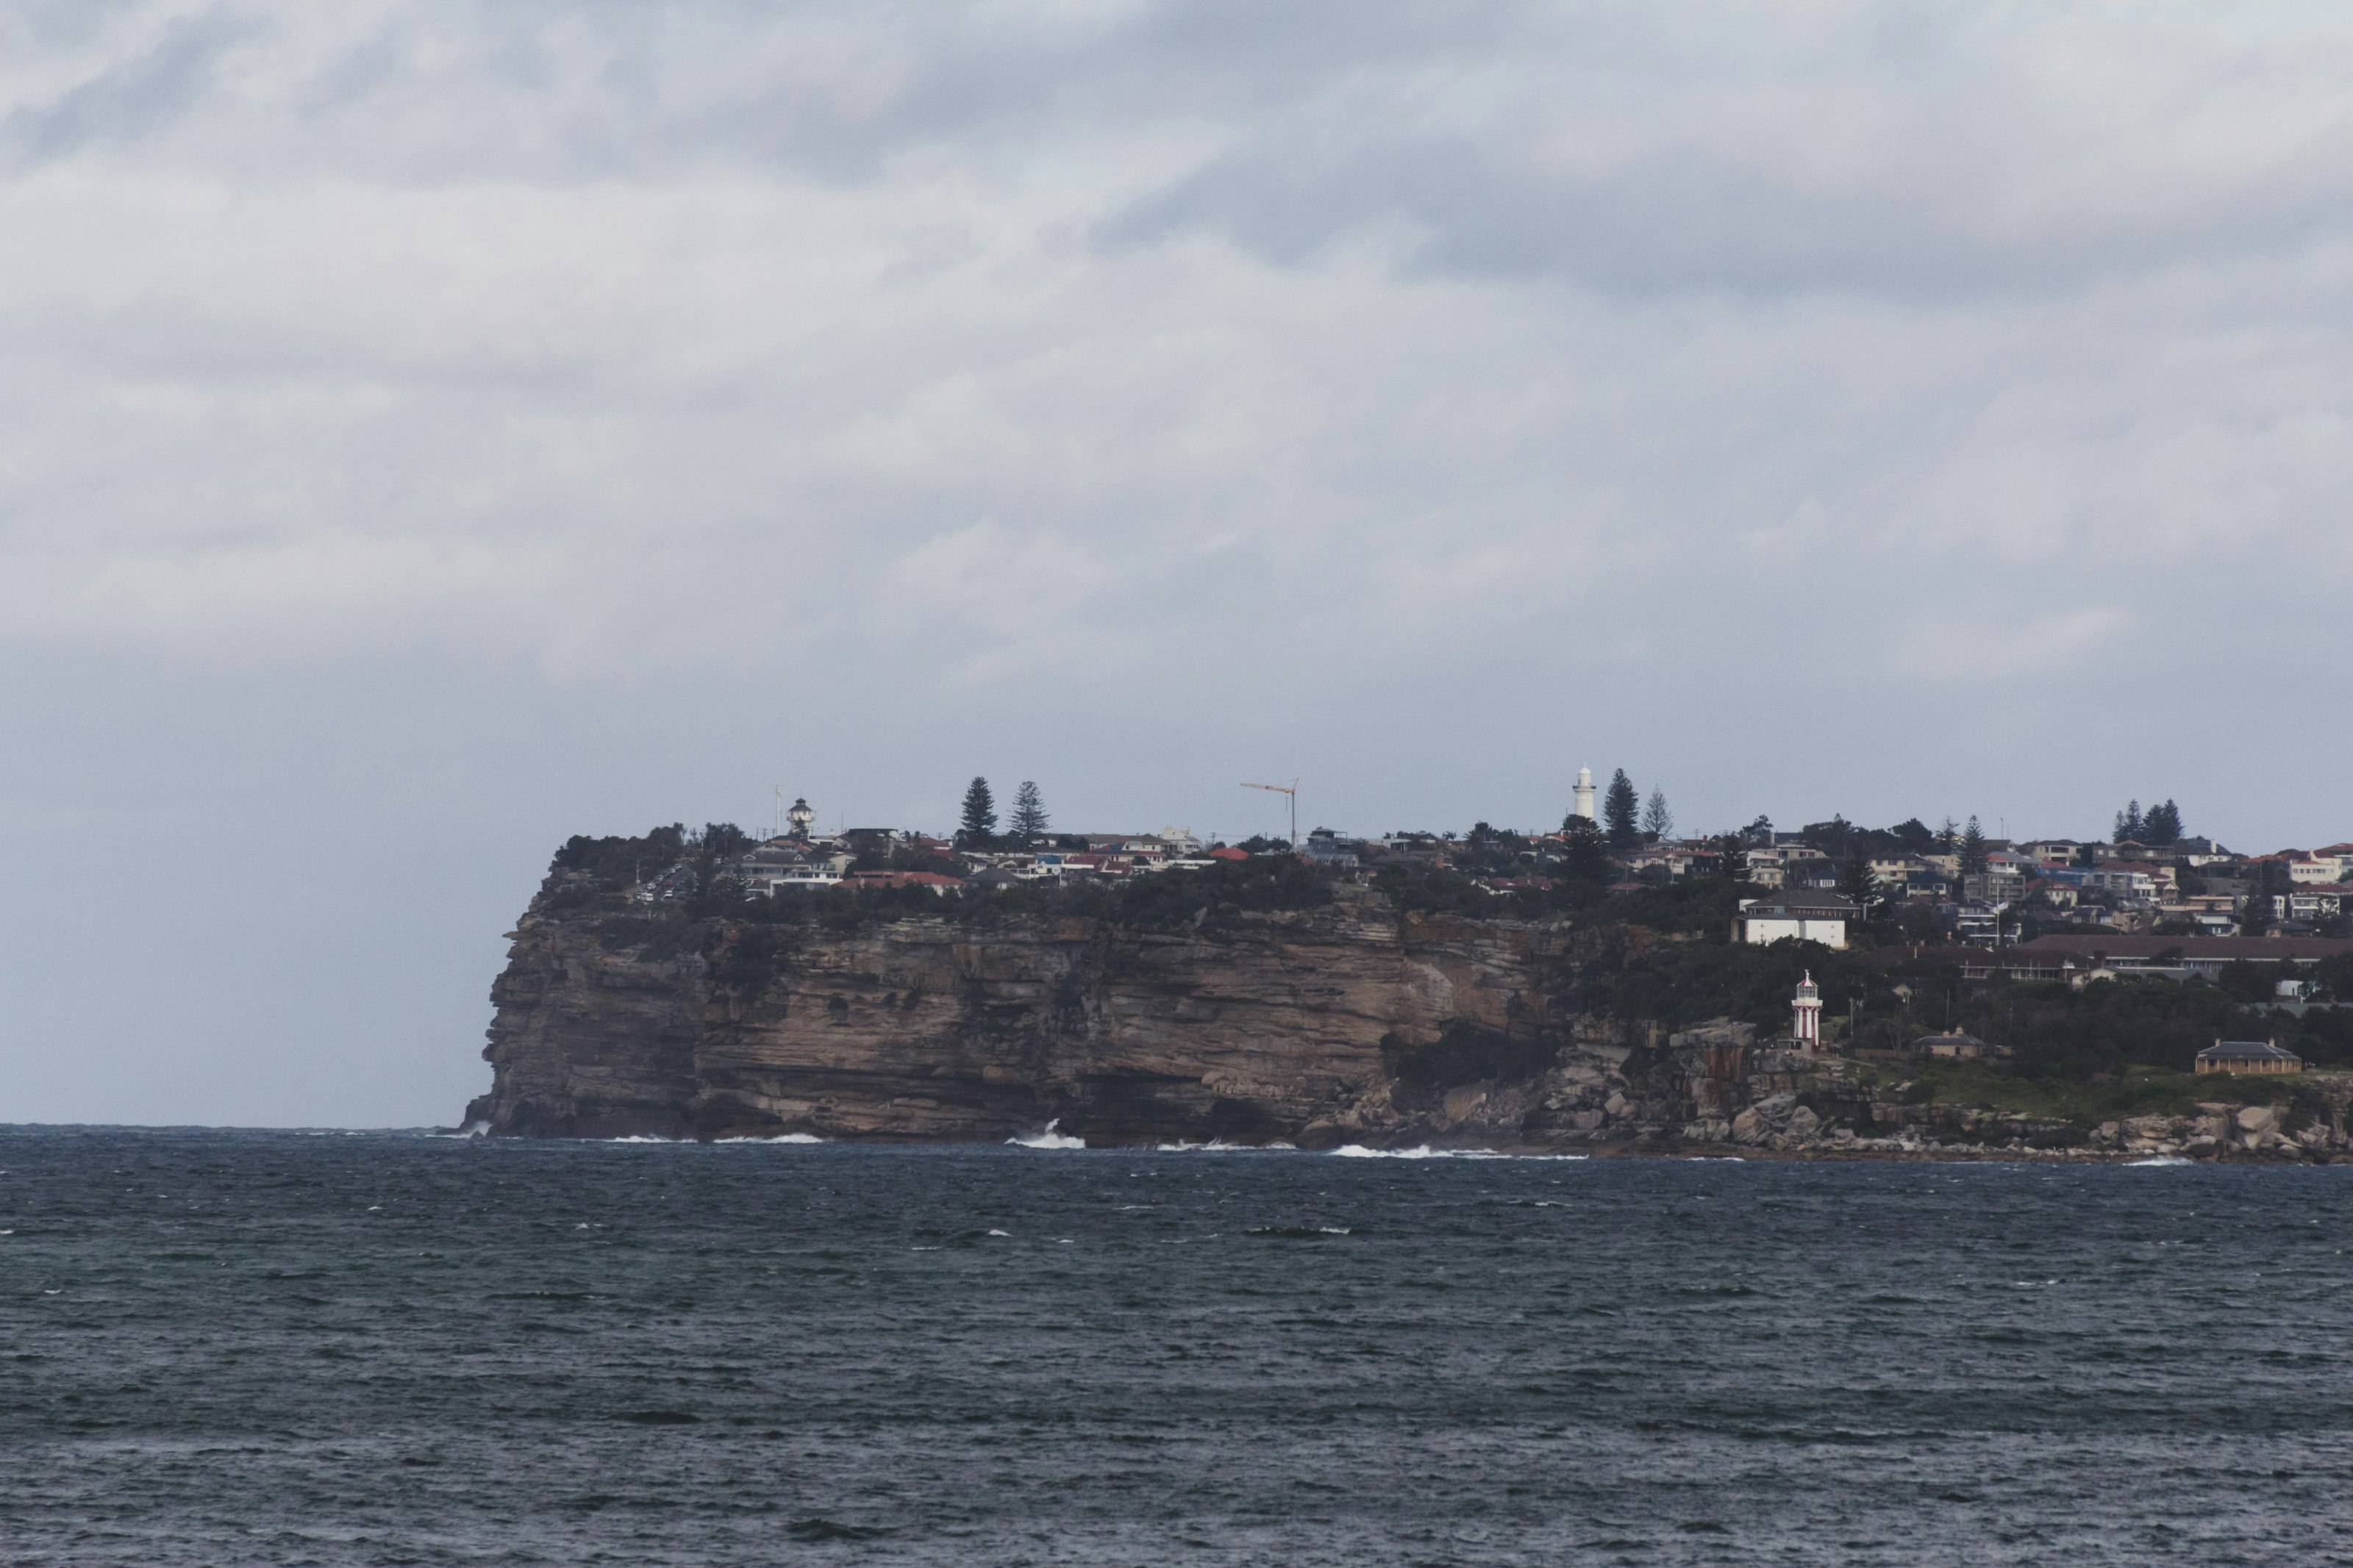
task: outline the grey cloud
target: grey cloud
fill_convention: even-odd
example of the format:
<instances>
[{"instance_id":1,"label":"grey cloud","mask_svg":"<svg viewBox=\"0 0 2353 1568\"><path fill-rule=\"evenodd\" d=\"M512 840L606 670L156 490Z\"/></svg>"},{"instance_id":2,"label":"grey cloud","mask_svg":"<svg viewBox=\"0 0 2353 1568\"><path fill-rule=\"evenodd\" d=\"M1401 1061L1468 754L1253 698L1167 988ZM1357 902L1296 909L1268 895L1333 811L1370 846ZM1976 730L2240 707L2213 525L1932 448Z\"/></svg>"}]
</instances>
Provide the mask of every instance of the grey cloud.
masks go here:
<instances>
[{"instance_id":1,"label":"grey cloud","mask_svg":"<svg viewBox=\"0 0 2353 1568\"><path fill-rule=\"evenodd\" d=\"M104 146L121 148L144 141L188 115L214 86L222 56L258 31L252 25L216 12L172 21L156 41L124 59L116 60L49 101L19 108L0 120L0 148L12 163L37 163Z\"/></svg>"},{"instance_id":2,"label":"grey cloud","mask_svg":"<svg viewBox=\"0 0 2353 1568\"><path fill-rule=\"evenodd\" d=\"M1635 295L1711 289L1760 295L1842 290L1918 300L2074 288L2103 279L2263 255L2353 235L2353 136L2338 132L2318 142L2288 167L2211 201L2171 203L2152 214L2055 216L2023 232L2000 232L1981 216L1901 187L1936 171L1896 167L1833 190L1795 181L1762 161L1737 163L1692 147L1648 149L1588 175L1541 171L1490 141L1380 142L1322 162L1266 138L1204 166L1103 223L1097 242L1114 247L1164 242L1189 233L1217 234L1282 264L1302 264L1351 240L1402 231L1409 269L1421 274L1536 279Z\"/></svg>"}]
</instances>

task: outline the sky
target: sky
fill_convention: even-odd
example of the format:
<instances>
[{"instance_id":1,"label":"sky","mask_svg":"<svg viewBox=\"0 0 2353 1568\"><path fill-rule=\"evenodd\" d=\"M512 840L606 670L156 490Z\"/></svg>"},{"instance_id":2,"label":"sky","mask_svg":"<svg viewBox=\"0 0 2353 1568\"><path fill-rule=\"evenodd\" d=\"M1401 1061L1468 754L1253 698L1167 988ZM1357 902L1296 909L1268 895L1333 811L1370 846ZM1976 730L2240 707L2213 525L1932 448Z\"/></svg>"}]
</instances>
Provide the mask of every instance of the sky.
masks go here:
<instances>
[{"instance_id":1,"label":"sky","mask_svg":"<svg viewBox=\"0 0 2353 1568\"><path fill-rule=\"evenodd\" d=\"M565 837L771 816L778 784L834 824L945 827L970 777L1038 781L1058 827L1274 830L1283 803L1240 783L1300 780L1302 829L1556 824L1579 764L1663 790L1681 828L1978 816L1995 832L2095 837L2127 799L2177 798L2190 829L2254 850L2353 838L2347 612L2353 595L2353 14L2329 4L1420 4L1403 0L975 0L968 4L224 4L22 0L0 12L0 1121L446 1126L490 1080L478 1053L507 932Z\"/></svg>"}]
</instances>

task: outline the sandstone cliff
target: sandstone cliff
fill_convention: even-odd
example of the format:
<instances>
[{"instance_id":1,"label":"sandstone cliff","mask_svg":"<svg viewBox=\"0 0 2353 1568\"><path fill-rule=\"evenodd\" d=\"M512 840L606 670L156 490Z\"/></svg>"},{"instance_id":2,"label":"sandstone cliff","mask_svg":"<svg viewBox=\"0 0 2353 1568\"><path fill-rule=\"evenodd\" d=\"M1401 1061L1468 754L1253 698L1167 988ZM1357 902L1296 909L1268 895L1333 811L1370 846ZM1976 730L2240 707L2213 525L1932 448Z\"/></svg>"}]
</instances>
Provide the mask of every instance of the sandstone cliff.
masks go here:
<instances>
[{"instance_id":1,"label":"sandstone cliff","mask_svg":"<svg viewBox=\"0 0 2353 1568\"><path fill-rule=\"evenodd\" d=\"M1556 1017L1546 997L1567 933L1556 925L1400 915L1369 893L1312 910L1269 913L1172 931L1120 930L1099 921L1036 916L975 921L907 917L844 932L745 924L717 928L704 950L662 958L607 947L596 920L526 917L493 992L492 1088L468 1113L497 1133L712 1136L787 1131L912 1139L1003 1138L1046 1126L1100 1142L1230 1139L1327 1142L1462 1124L1541 1133L1554 1118L1525 1083L1513 1092L1395 1093L1389 1062L1462 1022L1506 1037L1543 1041L1564 1060L1554 1080L1599 1083L1624 1051L1599 1039L1588 1060L1573 1019Z\"/></svg>"},{"instance_id":2,"label":"sandstone cliff","mask_svg":"<svg viewBox=\"0 0 2353 1568\"><path fill-rule=\"evenodd\" d=\"M1219 915L1155 929L1071 915L908 916L850 924L649 921L597 912L526 914L493 991L492 1089L468 1108L468 1121L497 1135L997 1139L1057 1130L1096 1144L1208 1142L1671 1150L1710 1147L1774 1153L2346 1157L2345 1085L2295 1117L2219 1099L2192 1116L2084 1127L1950 1104L1917 1104L1845 1061L1792 1058L1759 1047L1751 1026L1717 1020L1672 1034L1656 1023L1575 1011L1575 974L1601 952L1662 940L1639 928L1401 912L1371 889L1345 888L1323 908Z\"/></svg>"}]
</instances>

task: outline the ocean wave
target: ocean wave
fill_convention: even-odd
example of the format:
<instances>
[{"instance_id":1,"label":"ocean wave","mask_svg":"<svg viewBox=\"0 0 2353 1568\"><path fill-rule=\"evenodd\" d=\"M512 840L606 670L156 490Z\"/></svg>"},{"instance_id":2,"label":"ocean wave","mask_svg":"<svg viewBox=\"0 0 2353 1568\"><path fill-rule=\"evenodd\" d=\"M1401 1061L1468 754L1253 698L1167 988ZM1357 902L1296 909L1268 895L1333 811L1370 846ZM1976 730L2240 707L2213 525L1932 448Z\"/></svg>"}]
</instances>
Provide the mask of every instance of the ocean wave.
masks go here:
<instances>
[{"instance_id":1,"label":"ocean wave","mask_svg":"<svg viewBox=\"0 0 2353 1568\"><path fill-rule=\"evenodd\" d=\"M805 1132L790 1132L773 1135L747 1135L716 1139L714 1142L723 1144L821 1144L828 1141L821 1137Z\"/></svg>"},{"instance_id":2,"label":"ocean wave","mask_svg":"<svg viewBox=\"0 0 2353 1568\"><path fill-rule=\"evenodd\" d=\"M1247 1236L1261 1238L1313 1240L1329 1237L1345 1237L1353 1234L1352 1228L1345 1226L1264 1226L1249 1227L1242 1233Z\"/></svg>"},{"instance_id":3,"label":"ocean wave","mask_svg":"<svg viewBox=\"0 0 2353 1568\"><path fill-rule=\"evenodd\" d=\"M2125 1162L2128 1167L2164 1167L2194 1165L2196 1162L2189 1157L2178 1156L2161 1156Z\"/></svg>"},{"instance_id":4,"label":"ocean wave","mask_svg":"<svg viewBox=\"0 0 2353 1568\"><path fill-rule=\"evenodd\" d=\"M1588 1160L1590 1156L1580 1154L1515 1154L1487 1149L1435 1149L1426 1144L1406 1149L1375 1149L1361 1145L1347 1144L1331 1151L1335 1156L1348 1158L1417 1160L1446 1159L1502 1161L1517 1160L1555 1162Z\"/></svg>"},{"instance_id":5,"label":"ocean wave","mask_svg":"<svg viewBox=\"0 0 2353 1568\"><path fill-rule=\"evenodd\" d=\"M1026 1137L1017 1137L1005 1140L1008 1144L1035 1150L1084 1150L1087 1144L1082 1137L1060 1134L1056 1130L1059 1125L1059 1117L1050 1121L1040 1133Z\"/></svg>"}]
</instances>

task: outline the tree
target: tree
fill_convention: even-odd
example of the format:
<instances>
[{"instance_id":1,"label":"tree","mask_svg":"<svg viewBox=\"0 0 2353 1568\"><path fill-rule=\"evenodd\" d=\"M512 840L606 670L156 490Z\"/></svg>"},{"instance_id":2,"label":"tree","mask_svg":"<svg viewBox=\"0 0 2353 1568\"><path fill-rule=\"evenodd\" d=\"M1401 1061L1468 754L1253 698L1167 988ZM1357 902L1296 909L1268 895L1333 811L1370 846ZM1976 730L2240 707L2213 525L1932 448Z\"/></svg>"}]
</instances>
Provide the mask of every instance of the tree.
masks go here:
<instances>
[{"instance_id":1,"label":"tree","mask_svg":"<svg viewBox=\"0 0 2353 1568\"><path fill-rule=\"evenodd\" d=\"M986 847L994 839L997 819L991 792L985 777L976 775L965 795L957 839L959 847Z\"/></svg>"},{"instance_id":2,"label":"tree","mask_svg":"<svg viewBox=\"0 0 2353 1568\"><path fill-rule=\"evenodd\" d=\"M1724 834L1716 842L1717 858L1716 872L1719 878L1731 882L1740 882L1747 879L1746 836L1738 831Z\"/></svg>"},{"instance_id":3,"label":"tree","mask_svg":"<svg viewBox=\"0 0 2353 1568\"><path fill-rule=\"evenodd\" d=\"M2169 798L2162 804L2150 808L2143 818L2141 826L2141 842L2152 846L2169 846L2178 842L2182 836L2183 827L2180 810L2176 803Z\"/></svg>"},{"instance_id":4,"label":"tree","mask_svg":"<svg viewBox=\"0 0 2353 1568\"><path fill-rule=\"evenodd\" d=\"M1915 855L1925 852L1936 840L1936 835L1915 817L1889 829L1890 836L1896 839L1905 851Z\"/></svg>"},{"instance_id":5,"label":"tree","mask_svg":"<svg viewBox=\"0 0 2353 1568\"><path fill-rule=\"evenodd\" d=\"M1743 831L1743 837L1749 845L1759 847L1770 847L1774 835L1774 827L1769 816L1760 813Z\"/></svg>"},{"instance_id":6,"label":"tree","mask_svg":"<svg viewBox=\"0 0 2353 1568\"><path fill-rule=\"evenodd\" d=\"M1566 874L1575 879L1596 882L1608 882L1609 876L1609 867L1600 831L1591 820L1571 814L1564 823L1563 833L1566 843Z\"/></svg>"},{"instance_id":7,"label":"tree","mask_svg":"<svg viewBox=\"0 0 2353 1568\"><path fill-rule=\"evenodd\" d=\"M1936 837L1941 851L1949 854L1954 852L1958 841L1958 829L1955 820L1948 816L1944 820Z\"/></svg>"},{"instance_id":8,"label":"tree","mask_svg":"<svg viewBox=\"0 0 2353 1568\"><path fill-rule=\"evenodd\" d=\"M1602 809L1602 816L1609 847L1614 851L1623 853L1639 844L1641 829L1639 824L1640 800L1635 787L1622 768L1616 771L1605 795Z\"/></svg>"},{"instance_id":9,"label":"tree","mask_svg":"<svg viewBox=\"0 0 2353 1568\"><path fill-rule=\"evenodd\" d=\"M1841 865L1837 891L1842 896L1852 901L1866 919L1875 900L1877 885L1867 857L1858 852Z\"/></svg>"},{"instance_id":10,"label":"tree","mask_svg":"<svg viewBox=\"0 0 2353 1568\"><path fill-rule=\"evenodd\" d=\"M2112 842L2118 844L2129 842L2142 842L2146 826L2141 807L2137 800L2134 798L2124 810L2116 814Z\"/></svg>"},{"instance_id":11,"label":"tree","mask_svg":"<svg viewBox=\"0 0 2353 1568\"><path fill-rule=\"evenodd\" d=\"M1960 869L1964 875L1981 874L1988 870L1989 859L1985 837L1978 817L1973 814L1961 836L1959 851Z\"/></svg>"},{"instance_id":12,"label":"tree","mask_svg":"<svg viewBox=\"0 0 2353 1568\"><path fill-rule=\"evenodd\" d=\"M1673 820L1662 790L1654 787L1644 807L1641 825L1642 831L1654 840L1663 840L1672 836Z\"/></svg>"},{"instance_id":13,"label":"tree","mask_svg":"<svg viewBox=\"0 0 2353 1568\"><path fill-rule=\"evenodd\" d=\"M1032 781L1025 781L1018 785L1009 822L1009 835L1026 845L1033 843L1047 832L1050 823L1038 785Z\"/></svg>"}]
</instances>

